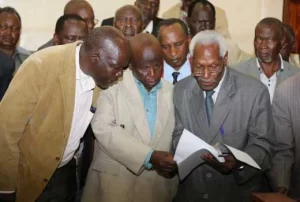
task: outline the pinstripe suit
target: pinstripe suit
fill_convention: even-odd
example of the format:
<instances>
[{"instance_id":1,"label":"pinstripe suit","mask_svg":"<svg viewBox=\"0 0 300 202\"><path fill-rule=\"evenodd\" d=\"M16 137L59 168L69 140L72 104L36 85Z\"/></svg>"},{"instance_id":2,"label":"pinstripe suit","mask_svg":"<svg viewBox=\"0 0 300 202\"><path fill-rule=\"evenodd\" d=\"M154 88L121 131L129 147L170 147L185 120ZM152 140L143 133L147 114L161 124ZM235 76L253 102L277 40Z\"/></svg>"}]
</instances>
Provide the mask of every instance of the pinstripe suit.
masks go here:
<instances>
[{"instance_id":1,"label":"pinstripe suit","mask_svg":"<svg viewBox=\"0 0 300 202\"><path fill-rule=\"evenodd\" d=\"M285 187L289 189L289 197L300 199L300 113L300 99L299 101L300 93L300 73L295 76L290 78L283 83L276 89L274 98L273 103L273 114L275 126L275 133L277 141L277 152L273 159L273 165L270 174L272 183L275 189L278 187Z\"/></svg>"},{"instance_id":2,"label":"pinstripe suit","mask_svg":"<svg viewBox=\"0 0 300 202\"><path fill-rule=\"evenodd\" d=\"M190 76L182 80L175 85L174 92L175 120L175 129L173 133L173 148L176 148L184 127L208 143L213 145L217 142L221 142L246 152L261 166L262 172L248 166L242 171L236 171L227 175L222 174L206 164L198 166L185 180L180 183L179 190L177 195L175 201L184 202L195 201L200 202L204 201L231 202L251 201L250 196L251 192L265 191L264 181L261 173L270 168L273 151L273 137L274 129L270 102L267 88L261 83L251 78L249 78L232 69L227 68L223 82L217 97L211 121L211 127L208 127L205 108L203 92L194 78Z\"/></svg>"}]
</instances>

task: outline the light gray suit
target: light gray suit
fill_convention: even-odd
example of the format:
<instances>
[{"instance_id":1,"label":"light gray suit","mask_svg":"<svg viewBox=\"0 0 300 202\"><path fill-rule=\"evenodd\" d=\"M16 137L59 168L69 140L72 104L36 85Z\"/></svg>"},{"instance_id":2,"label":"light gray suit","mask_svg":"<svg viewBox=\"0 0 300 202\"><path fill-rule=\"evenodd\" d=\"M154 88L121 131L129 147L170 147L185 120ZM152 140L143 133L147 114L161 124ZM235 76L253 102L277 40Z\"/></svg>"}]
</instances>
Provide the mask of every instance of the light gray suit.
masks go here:
<instances>
[{"instance_id":1,"label":"light gray suit","mask_svg":"<svg viewBox=\"0 0 300 202\"><path fill-rule=\"evenodd\" d=\"M221 142L246 152L259 164L262 169L261 171L255 169L248 166L242 171L235 171L231 174L227 175L222 174L213 168L206 164L198 166L187 178L180 183L179 190L174 200L183 202L194 201L200 202L202 201L225 202L233 202L250 201L250 194L255 191L265 191L263 172L270 168L273 151L273 139L274 128L271 109L270 100L267 88L261 83L243 75L233 69L227 68L225 76L217 98L212 116L211 125L210 129L208 126L203 92L194 78L190 76L182 80L175 85L174 91L175 121L175 129L173 133L173 148L176 148L184 127L213 146L216 142ZM224 131L222 136L220 130Z\"/></svg>"},{"instance_id":2,"label":"light gray suit","mask_svg":"<svg viewBox=\"0 0 300 202\"><path fill-rule=\"evenodd\" d=\"M256 79L260 80L260 74L259 70L257 66L256 57L251 59L250 59L240 63L234 66L231 67L245 74L253 77ZM278 75L278 79L276 85L278 85L285 80L290 77L294 75L299 72L300 72L300 68L298 68L287 62L283 60L283 66L284 68L282 72Z\"/></svg>"},{"instance_id":3,"label":"light gray suit","mask_svg":"<svg viewBox=\"0 0 300 202\"><path fill-rule=\"evenodd\" d=\"M270 174L272 182L275 188L280 187L285 187L289 189L289 197L300 199L300 113L300 73L295 76L290 78L283 83L276 89L274 98L273 103L273 114L275 126L275 133L278 144L277 145L277 150L278 150L273 159L273 165Z\"/></svg>"}]
</instances>

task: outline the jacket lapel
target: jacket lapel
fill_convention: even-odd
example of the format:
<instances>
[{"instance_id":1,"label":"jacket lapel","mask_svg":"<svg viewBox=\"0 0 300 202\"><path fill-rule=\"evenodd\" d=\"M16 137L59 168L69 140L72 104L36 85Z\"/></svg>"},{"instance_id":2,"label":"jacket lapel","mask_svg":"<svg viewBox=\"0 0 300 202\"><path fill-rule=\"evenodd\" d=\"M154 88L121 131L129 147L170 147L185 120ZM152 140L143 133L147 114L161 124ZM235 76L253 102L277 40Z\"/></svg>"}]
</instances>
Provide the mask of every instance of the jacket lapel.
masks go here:
<instances>
[{"instance_id":1,"label":"jacket lapel","mask_svg":"<svg viewBox=\"0 0 300 202\"><path fill-rule=\"evenodd\" d=\"M208 143L212 143L212 142L219 133L225 119L232 107L231 96L235 93L235 89L234 80L231 75L230 73L230 69L228 68L225 76L224 81L220 89L215 105L212 117L210 135L207 140Z\"/></svg>"},{"instance_id":2,"label":"jacket lapel","mask_svg":"<svg viewBox=\"0 0 300 202\"><path fill-rule=\"evenodd\" d=\"M189 110L193 117L196 122L194 123L195 125L193 128L198 130L197 134L201 133L201 134L203 137L199 137L202 138L204 137L206 139L209 137L208 128L208 121L207 119L205 106L203 92L197 83L195 79L194 80L194 86L192 89L192 94L189 100L189 102L190 110Z\"/></svg>"},{"instance_id":3,"label":"jacket lapel","mask_svg":"<svg viewBox=\"0 0 300 202\"><path fill-rule=\"evenodd\" d=\"M62 90L63 103L64 119L63 117L64 123L64 138L68 138L71 128L72 121L74 110L75 97L76 77L76 70L75 55L75 51L78 43L74 43L69 45L66 49L65 54L63 59L65 60L64 69L65 73L64 74L60 76L60 82Z\"/></svg>"},{"instance_id":4,"label":"jacket lapel","mask_svg":"<svg viewBox=\"0 0 300 202\"><path fill-rule=\"evenodd\" d=\"M247 73L246 74L250 75L255 78L259 80L260 82L260 73L257 65L256 58L256 57L250 60L249 61L247 71L246 69Z\"/></svg>"},{"instance_id":5,"label":"jacket lapel","mask_svg":"<svg viewBox=\"0 0 300 202\"><path fill-rule=\"evenodd\" d=\"M167 121L170 115L169 110L173 110L174 109L170 109L170 107L168 103L170 100L172 90L169 91L169 93L165 87L164 86L165 84L162 80L163 84L162 88L158 91L157 98L157 115L155 127L155 136L152 141L151 146L155 147L160 141L161 137L164 135L163 133L166 126Z\"/></svg>"},{"instance_id":6,"label":"jacket lapel","mask_svg":"<svg viewBox=\"0 0 300 202\"><path fill-rule=\"evenodd\" d=\"M139 132L140 136L142 140L145 144L149 145L151 141L151 137L150 132L147 121L143 102L135 81L133 76L131 70L128 70L124 73L123 90L125 101L128 107L131 114L131 116L136 127Z\"/></svg>"}]
</instances>

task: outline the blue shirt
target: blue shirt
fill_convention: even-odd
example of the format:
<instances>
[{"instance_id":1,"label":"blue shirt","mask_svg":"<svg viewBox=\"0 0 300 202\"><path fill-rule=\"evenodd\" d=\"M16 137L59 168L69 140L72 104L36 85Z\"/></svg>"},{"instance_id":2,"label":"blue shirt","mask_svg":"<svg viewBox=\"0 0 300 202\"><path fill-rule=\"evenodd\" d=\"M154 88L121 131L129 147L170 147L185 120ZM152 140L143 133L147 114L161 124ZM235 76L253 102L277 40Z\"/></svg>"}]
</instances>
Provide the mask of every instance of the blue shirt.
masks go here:
<instances>
[{"instance_id":1,"label":"blue shirt","mask_svg":"<svg viewBox=\"0 0 300 202\"><path fill-rule=\"evenodd\" d=\"M157 113L157 94L158 90L162 88L162 82L160 81L156 86L152 88L150 92L147 91L147 90L141 82L136 79L135 80L135 81L139 90L142 100L146 114L148 125L152 139L155 135L155 128ZM154 150L152 148L146 157L146 158L144 162L144 166L145 168L150 170L152 168L152 164L149 162L151 158L152 154Z\"/></svg>"},{"instance_id":2,"label":"blue shirt","mask_svg":"<svg viewBox=\"0 0 300 202\"><path fill-rule=\"evenodd\" d=\"M172 67L164 61L164 79L171 83L173 83L173 78L172 73L175 72L179 72L180 74L178 76L177 81L179 81L184 78L190 75L191 75L191 68L190 63L188 57L189 59L188 55L187 58L186 62L182 65L178 71L177 71Z\"/></svg>"}]
</instances>

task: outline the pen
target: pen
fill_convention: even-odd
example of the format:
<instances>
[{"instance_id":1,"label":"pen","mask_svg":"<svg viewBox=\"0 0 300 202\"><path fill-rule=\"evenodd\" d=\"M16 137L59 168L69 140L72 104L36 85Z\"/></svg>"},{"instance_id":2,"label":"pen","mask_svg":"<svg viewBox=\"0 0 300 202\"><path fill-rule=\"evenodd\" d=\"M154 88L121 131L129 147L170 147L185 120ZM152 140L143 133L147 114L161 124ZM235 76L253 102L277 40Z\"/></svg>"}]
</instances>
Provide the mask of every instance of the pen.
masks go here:
<instances>
[{"instance_id":1,"label":"pen","mask_svg":"<svg viewBox=\"0 0 300 202\"><path fill-rule=\"evenodd\" d=\"M219 157L225 157L229 155L231 153L223 153L219 155L217 156Z\"/></svg>"},{"instance_id":2,"label":"pen","mask_svg":"<svg viewBox=\"0 0 300 202\"><path fill-rule=\"evenodd\" d=\"M221 126L220 129L221 136L224 137L225 133L223 126Z\"/></svg>"}]
</instances>

